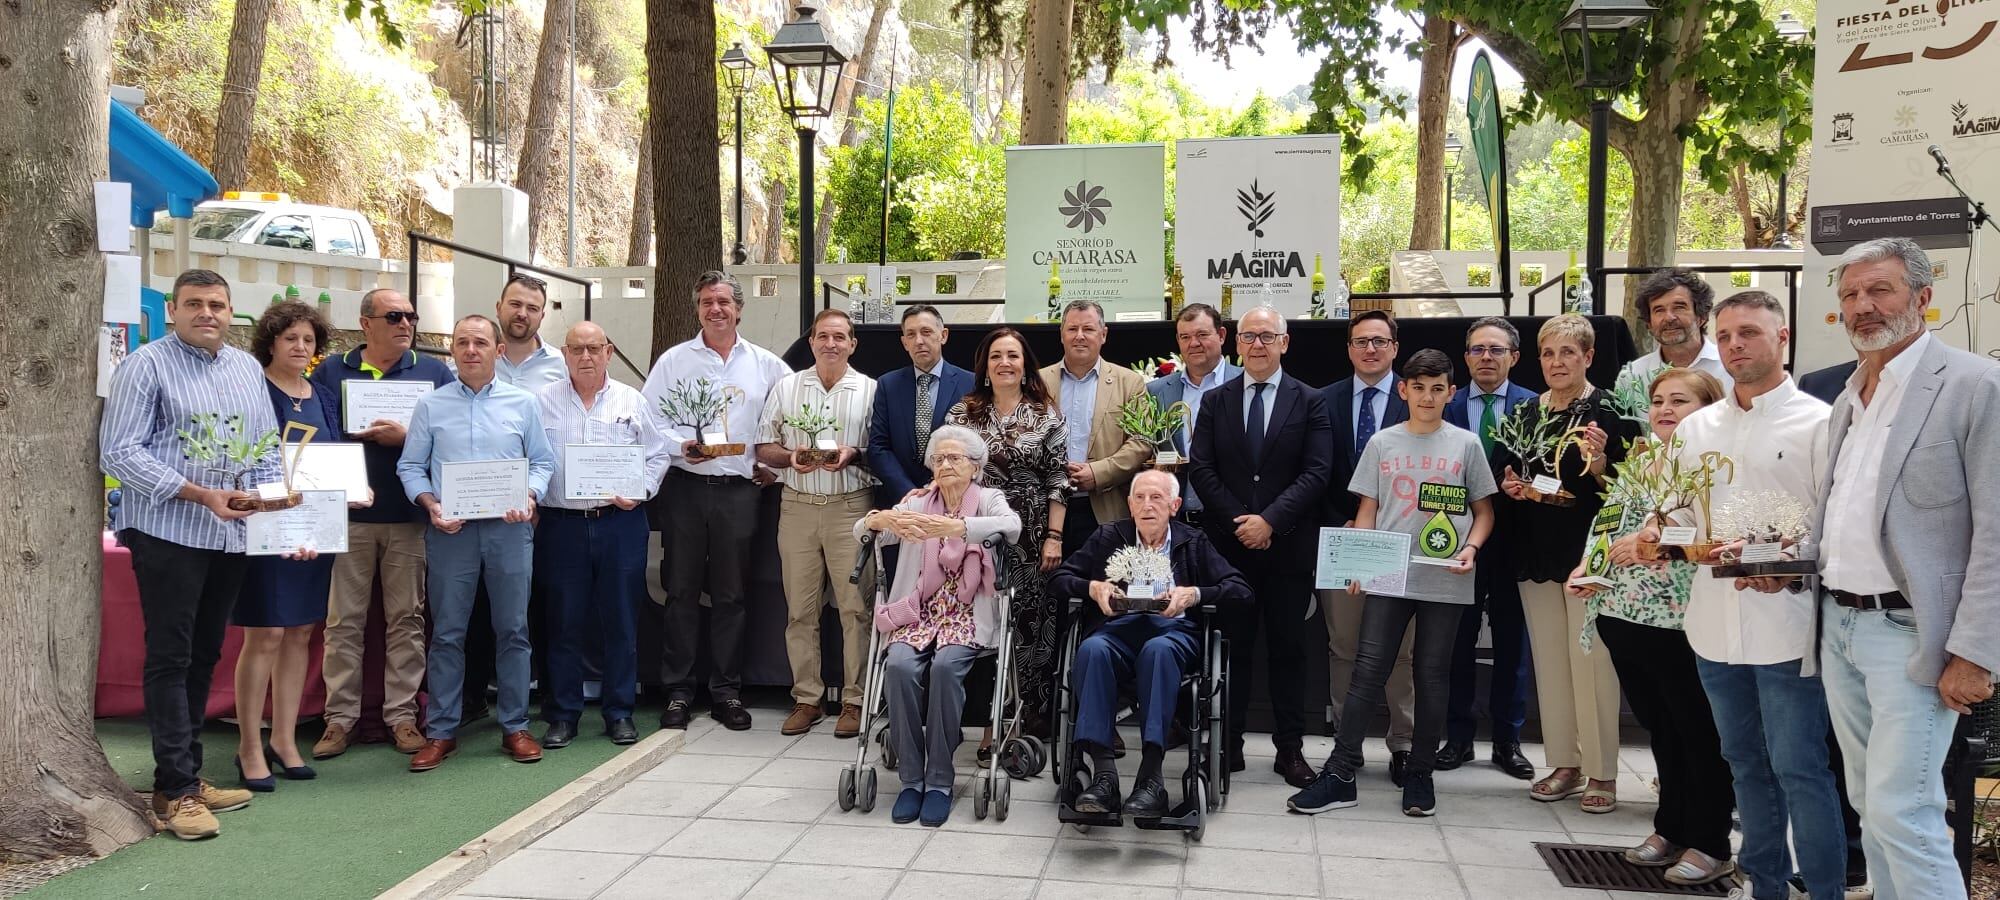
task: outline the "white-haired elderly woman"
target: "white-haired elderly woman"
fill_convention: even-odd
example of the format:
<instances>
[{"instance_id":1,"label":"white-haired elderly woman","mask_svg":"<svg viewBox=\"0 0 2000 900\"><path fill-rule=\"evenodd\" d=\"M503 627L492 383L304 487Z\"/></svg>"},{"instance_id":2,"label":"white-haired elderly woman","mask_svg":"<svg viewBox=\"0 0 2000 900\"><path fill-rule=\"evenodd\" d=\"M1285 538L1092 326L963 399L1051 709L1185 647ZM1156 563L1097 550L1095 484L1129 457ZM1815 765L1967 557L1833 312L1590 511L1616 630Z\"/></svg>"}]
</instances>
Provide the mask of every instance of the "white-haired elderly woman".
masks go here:
<instances>
[{"instance_id":1,"label":"white-haired elderly woman","mask_svg":"<svg viewBox=\"0 0 2000 900\"><path fill-rule=\"evenodd\" d=\"M911 543L921 547L903 551L888 598L876 610L875 625L889 640L884 681L901 786L891 819L899 824L921 819L924 826L937 827L948 819L955 773L951 758L962 737L960 725L965 696L963 681L979 651L997 645L1002 629L995 588L995 570L1000 563L981 543L994 535L1017 541L1022 523L999 490L978 484L990 451L976 431L948 424L932 433L924 458L934 475L933 487L909 497L892 509L873 511L855 524L857 537L865 531L880 531L882 544Z\"/></svg>"}]
</instances>

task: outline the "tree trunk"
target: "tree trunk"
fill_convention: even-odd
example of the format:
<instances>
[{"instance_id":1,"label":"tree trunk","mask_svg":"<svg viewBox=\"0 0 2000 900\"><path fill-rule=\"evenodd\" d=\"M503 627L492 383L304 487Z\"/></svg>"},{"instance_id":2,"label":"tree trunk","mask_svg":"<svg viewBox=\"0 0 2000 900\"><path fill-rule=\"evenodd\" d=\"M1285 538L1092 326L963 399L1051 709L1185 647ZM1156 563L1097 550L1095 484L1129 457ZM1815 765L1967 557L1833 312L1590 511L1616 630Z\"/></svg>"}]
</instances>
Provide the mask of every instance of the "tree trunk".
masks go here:
<instances>
[{"instance_id":1,"label":"tree trunk","mask_svg":"<svg viewBox=\"0 0 2000 900\"><path fill-rule=\"evenodd\" d=\"M627 259L627 266L643 266L649 264L653 223L653 197L654 193L653 152L650 115L642 126L630 225Z\"/></svg>"},{"instance_id":2,"label":"tree trunk","mask_svg":"<svg viewBox=\"0 0 2000 900\"><path fill-rule=\"evenodd\" d=\"M1422 36L1424 46L1417 99L1418 124L1415 211L1409 246L1411 250L1439 249L1444 246L1444 205L1451 201L1445 196L1444 147L1450 101L1448 89L1460 33L1455 22L1439 12L1428 12L1425 17Z\"/></svg>"},{"instance_id":3,"label":"tree trunk","mask_svg":"<svg viewBox=\"0 0 2000 900\"><path fill-rule=\"evenodd\" d=\"M528 198L529 253L532 258L538 248L543 221L548 212L555 181L551 174L556 162L557 118L563 109L568 88L568 61L571 39L570 28L574 17L576 0L548 0L534 73L515 184Z\"/></svg>"},{"instance_id":4,"label":"tree trunk","mask_svg":"<svg viewBox=\"0 0 2000 900\"><path fill-rule=\"evenodd\" d=\"M265 52L266 32L273 0L236 0L216 123L215 142L210 169L223 191L243 189L249 180L248 165L254 126L254 110Z\"/></svg>"},{"instance_id":5,"label":"tree trunk","mask_svg":"<svg viewBox=\"0 0 2000 900\"><path fill-rule=\"evenodd\" d=\"M1632 267L1670 266L1674 262L1678 239L1679 214L1684 180L1685 144L1663 120L1650 115L1634 128L1623 130L1636 135L1634 140L1615 145L1628 160L1634 182L1626 265ZM1635 305L1625 304L1624 314L1641 351L1651 349L1652 339ZM1628 277L1625 296L1631 296L1637 279ZM1614 129L1614 138L1622 130Z\"/></svg>"},{"instance_id":6,"label":"tree trunk","mask_svg":"<svg viewBox=\"0 0 2000 900\"><path fill-rule=\"evenodd\" d=\"M852 71L858 81L874 81L873 64L883 23L892 6L892 0L876 0L861 50L854 59ZM841 109L844 122L838 147L852 147L858 141L860 129L856 113L856 99L862 94L857 80L844 79L836 93L836 108ZM821 262L829 260L828 239L839 206L830 184L822 193L823 198L815 213L816 217L813 247Z\"/></svg>"},{"instance_id":7,"label":"tree trunk","mask_svg":"<svg viewBox=\"0 0 2000 900\"><path fill-rule=\"evenodd\" d=\"M786 223L784 211L788 193L788 184L783 177L773 177L765 190L767 200L765 225L763 235L761 262L767 265L774 265L784 262L784 231Z\"/></svg>"},{"instance_id":8,"label":"tree trunk","mask_svg":"<svg viewBox=\"0 0 2000 900\"><path fill-rule=\"evenodd\" d=\"M92 709L100 625L102 488L95 423L102 407L94 392L103 273L95 228L93 182L106 178L109 87L117 3L57 0L0 6L0 161L0 299L13 313L0 327L0 481L9 487L0 496L0 603L0 863L103 854L153 833L141 801L110 766L94 736Z\"/></svg>"},{"instance_id":9,"label":"tree trunk","mask_svg":"<svg viewBox=\"0 0 2000 900\"><path fill-rule=\"evenodd\" d=\"M1742 229L1742 242L1745 249L1763 248L1767 243L1762 236L1762 231L1755 213L1750 193L1749 178L1746 164L1738 163L1733 170L1730 179L1730 195Z\"/></svg>"},{"instance_id":10,"label":"tree trunk","mask_svg":"<svg viewBox=\"0 0 2000 900\"><path fill-rule=\"evenodd\" d=\"M1024 26L1025 66L1021 114L1021 145L1064 144L1067 139L1067 105L1071 82L1072 48L1071 28L1074 0L1028 0Z\"/></svg>"},{"instance_id":11,"label":"tree trunk","mask_svg":"<svg viewBox=\"0 0 2000 900\"><path fill-rule=\"evenodd\" d=\"M718 116L714 53L716 38L716 6L709 0L647 0L647 34L648 108L653 137L654 215L657 251L655 264L652 356L693 336L698 328L692 289L700 273L723 267Z\"/></svg>"}]
</instances>

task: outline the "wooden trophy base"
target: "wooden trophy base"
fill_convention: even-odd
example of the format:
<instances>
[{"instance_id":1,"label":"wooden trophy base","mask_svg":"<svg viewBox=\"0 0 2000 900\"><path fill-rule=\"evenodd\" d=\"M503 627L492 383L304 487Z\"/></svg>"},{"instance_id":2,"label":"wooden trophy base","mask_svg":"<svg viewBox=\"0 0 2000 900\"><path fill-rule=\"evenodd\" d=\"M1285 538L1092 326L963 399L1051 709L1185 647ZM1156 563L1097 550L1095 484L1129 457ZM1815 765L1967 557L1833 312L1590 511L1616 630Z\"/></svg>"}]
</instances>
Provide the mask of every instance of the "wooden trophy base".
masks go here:
<instances>
[{"instance_id":1,"label":"wooden trophy base","mask_svg":"<svg viewBox=\"0 0 2000 900\"><path fill-rule=\"evenodd\" d=\"M703 456L709 458L716 458L741 455L746 451L747 444L741 443L731 443L729 444L704 444L696 445L697 451Z\"/></svg>"},{"instance_id":2,"label":"wooden trophy base","mask_svg":"<svg viewBox=\"0 0 2000 900\"><path fill-rule=\"evenodd\" d=\"M826 450L808 449L796 451L796 456L799 462L806 465L829 466L838 462L840 451L836 450Z\"/></svg>"},{"instance_id":3,"label":"wooden trophy base","mask_svg":"<svg viewBox=\"0 0 2000 900\"><path fill-rule=\"evenodd\" d=\"M1576 497L1566 490L1559 490L1553 493L1545 493L1537 490L1530 485L1523 488L1524 494L1527 498L1536 502L1559 507L1570 507L1576 504Z\"/></svg>"},{"instance_id":4,"label":"wooden trophy base","mask_svg":"<svg viewBox=\"0 0 2000 900\"><path fill-rule=\"evenodd\" d=\"M226 504L231 510L254 512L273 512L287 510L298 506L302 501L302 493L294 491L282 498L241 497L232 499Z\"/></svg>"}]
</instances>

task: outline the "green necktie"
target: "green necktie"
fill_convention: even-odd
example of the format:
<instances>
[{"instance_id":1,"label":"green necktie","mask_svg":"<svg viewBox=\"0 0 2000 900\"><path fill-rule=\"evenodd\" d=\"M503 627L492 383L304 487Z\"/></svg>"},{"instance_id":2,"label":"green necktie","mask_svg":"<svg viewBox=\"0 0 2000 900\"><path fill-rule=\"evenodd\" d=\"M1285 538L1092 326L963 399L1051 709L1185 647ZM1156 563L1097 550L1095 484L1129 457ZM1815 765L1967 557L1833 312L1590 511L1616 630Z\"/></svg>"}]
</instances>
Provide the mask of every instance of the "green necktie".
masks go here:
<instances>
[{"instance_id":1,"label":"green necktie","mask_svg":"<svg viewBox=\"0 0 2000 900\"><path fill-rule=\"evenodd\" d=\"M1495 401L1499 399L1497 395L1488 393L1481 396L1484 405L1479 424L1479 436L1484 450L1490 457L1494 444L1493 432L1496 426Z\"/></svg>"}]
</instances>

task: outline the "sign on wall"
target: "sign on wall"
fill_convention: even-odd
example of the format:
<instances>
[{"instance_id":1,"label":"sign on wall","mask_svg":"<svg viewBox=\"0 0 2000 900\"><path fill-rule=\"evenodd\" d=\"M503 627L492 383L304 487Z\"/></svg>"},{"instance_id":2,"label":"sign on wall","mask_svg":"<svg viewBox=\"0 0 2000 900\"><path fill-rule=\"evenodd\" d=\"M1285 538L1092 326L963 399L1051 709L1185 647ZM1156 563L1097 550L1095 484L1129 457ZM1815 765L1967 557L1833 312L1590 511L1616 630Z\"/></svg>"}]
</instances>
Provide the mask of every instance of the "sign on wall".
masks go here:
<instances>
[{"instance_id":1,"label":"sign on wall","mask_svg":"<svg viewBox=\"0 0 2000 900\"><path fill-rule=\"evenodd\" d=\"M1231 284L1236 317L1266 301L1291 318L1307 314L1315 255L1322 255L1329 291L1339 277L1340 139L1336 134L1246 138L1188 139L1176 143L1177 161L1175 259L1181 267L1188 301L1219 304L1224 278Z\"/></svg>"},{"instance_id":2,"label":"sign on wall","mask_svg":"<svg viewBox=\"0 0 2000 900\"><path fill-rule=\"evenodd\" d=\"M1108 318L1123 312L1162 312L1166 268L1164 264L1165 165L1163 144L1068 145L1007 148L1007 272L1006 317L1009 321L1042 321L1048 316L1048 285L1052 263L1058 264L1062 302L1086 298L1103 304Z\"/></svg>"}]
</instances>

